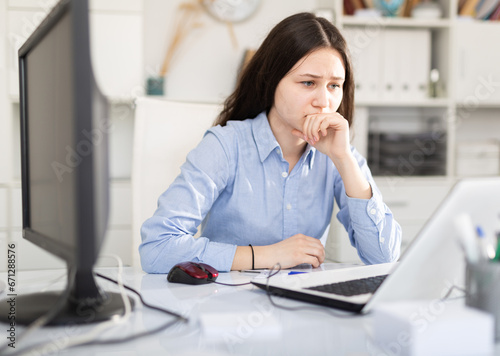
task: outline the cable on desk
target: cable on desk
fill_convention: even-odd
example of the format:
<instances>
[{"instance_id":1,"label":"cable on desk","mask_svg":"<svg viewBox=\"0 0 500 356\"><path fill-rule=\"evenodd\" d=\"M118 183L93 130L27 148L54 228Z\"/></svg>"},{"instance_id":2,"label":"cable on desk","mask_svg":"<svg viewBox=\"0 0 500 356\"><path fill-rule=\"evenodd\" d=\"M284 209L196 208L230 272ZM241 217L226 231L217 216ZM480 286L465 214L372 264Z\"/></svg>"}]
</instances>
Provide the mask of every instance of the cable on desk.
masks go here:
<instances>
[{"instance_id":1,"label":"cable on desk","mask_svg":"<svg viewBox=\"0 0 500 356\"><path fill-rule=\"evenodd\" d=\"M17 343L18 343L31 333L44 326L50 322L63 308L68 298L73 285L76 275L76 268L70 268L68 272L68 278L67 282L66 287L57 300L53 307L44 314L39 317L29 324L26 328L17 338ZM6 344L0 347L0 355L3 355L8 348L8 341ZM8 353L8 355L16 355L17 353ZM19 352L24 353L24 350Z\"/></svg>"},{"instance_id":2,"label":"cable on desk","mask_svg":"<svg viewBox=\"0 0 500 356\"><path fill-rule=\"evenodd\" d=\"M323 307L319 306L315 307L316 306L298 307L290 307L277 304L272 298L273 292L270 291L269 286L269 282L270 278L276 275L281 271L281 267L280 263L275 264L269 271L269 275L267 277L266 289L266 293L268 296L270 303L274 306L282 309L291 311L310 310L323 312L327 312L332 315L336 317L343 318L350 318L361 317L367 314L363 314L352 312L349 314L344 314L338 313L328 308ZM273 274L276 267L277 269ZM277 295L279 293L273 293Z\"/></svg>"},{"instance_id":3,"label":"cable on desk","mask_svg":"<svg viewBox=\"0 0 500 356\"><path fill-rule=\"evenodd\" d=\"M236 284L231 284L214 281L211 281L211 283L227 286L237 286L250 285L251 283L252 282L248 282Z\"/></svg>"},{"instance_id":4,"label":"cable on desk","mask_svg":"<svg viewBox=\"0 0 500 356\"><path fill-rule=\"evenodd\" d=\"M160 307L154 306L150 304L145 301L140 293L134 289L125 285L124 284L124 288L132 292L138 296L142 304L147 307L151 309L159 311L169 315L174 316L183 321L183 322L187 322L189 320L183 316L179 314ZM103 275L99 273L96 273L97 276L103 279L107 280L116 284L118 282L109 277Z\"/></svg>"},{"instance_id":5,"label":"cable on desk","mask_svg":"<svg viewBox=\"0 0 500 356\"><path fill-rule=\"evenodd\" d=\"M105 345L122 343L132 341L142 337L152 335L166 329L180 321L184 322L188 322L187 318L179 314L160 307L154 306L150 304L145 301L140 293L134 289L128 286L123 285L124 288L132 292L138 296L142 304L147 307L154 310L159 311L168 315L176 317L177 318L164 324L163 324L156 328L151 330L142 332L121 338L108 339L102 340L91 340L87 342L79 344L80 346L87 345ZM118 285L119 282L109 277L103 275L99 273L96 273L97 276L104 279L114 283Z\"/></svg>"},{"instance_id":6,"label":"cable on desk","mask_svg":"<svg viewBox=\"0 0 500 356\"><path fill-rule=\"evenodd\" d=\"M98 325L88 333L78 337L71 339L62 347L59 346L59 351L77 346L96 344L113 344L131 341L144 336L151 335L167 328L181 320L186 322L187 318L175 313L169 311L165 309L153 306L145 302L139 292L127 286L122 283L122 263L120 257L113 255L109 257L117 258L118 264L118 279L114 280L108 277L96 273L97 276L110 281L118 285L120 289L120 293L125 306L125 313L121 316L115 316L110 320ZM130 290L139 296L142 303L147 307L175 316L176 319L164 324L157 328L125 337L121 338L102 340L95 340L104 330L127 320L131 313L130 301L126 295L125 289ZM12 356L16 356L34 352L36 353L37 349L42 349L51 344L51 342L41 342L24 349L18 350L7 355Z\"/></svg>"},{"instance_id":7,"label":"cable on desk","mask_svg":"<svg viewBox=\"0 0 500 356\"><path fill-rule=\"evenodd\" d=\"M179 319L175 319L168 322L154 329L153 329L135 334L121 338L110 339L102 340L95 340L88 342L84 344L80 344L80 346L91 345L106 345L123 343L135 340L143 337L152 335L157 333L168 328L182 320ZM187 319L184 319L183 322L187 322Z\"/></svg>"},{"instance_id":8,"label":"cable on desk","mask_svg":"<svg viewBox=\"0 0 500 356\"><path fill-rule=\"evenodd\" d=\"M135 340L147 336L152 335L166 329L180 321L184 322L188 322L187 318L179 314L160 307L155 306L150 304L145 301L140 293L136 290L126 285L123 285L124 288L132 292L138 296L142 304L146 307L166 314L177 318L164 324L163 324L156 328L121 338L108 339L102 340L92 340L81 345L105 345L122 343ZM109 277L103 275L99 273L96 273L96 276L109 281L113 283L118 284L119 282Z\"/></svg>"},{"instance_id":9,"label":"cable on desk","mask_svg":"<svg viewBox=\"0 0 500 356\"><path fill-rule=\"evenodd\" d=\"M118 264L119 286L120 292L125 308L124 314L120 316L116 315L108 321L99 324L88 333L71 339L64 346L58 346L59 351L87 343L90 340L92 340L105 330L110 328L122 322L125 322L129 317L131 313L131 307L130 302L126 295L121 278L122 270L123 265L121 259L115 255L103 256L106 257L112 257L116 259ZM7 354L13 356L21 355L37 351L37 349L42 349L52 344L52 342L41 342L21 350ZM45 321L45 324L52 319L60 310L54 311L55 308L44 315L50 315L50 319ZM74 277L71 277L71 282L67 283L71 285L74 280Z\"/></svg>"},{"instance_id":10,"label":"cable on desk","mask_svg":"<svg viewBox=\"0 0 500 356\"><path fill-rule=\"evenodd\" d=\"M466 290L463 288L456 285L452 285L447 292L444 297L441 298L441 301L445 301L449 299L457 299L465 298L466 294ZM452 293L454 289L456 289L464 293L462 294L464 295L451 298L450 298L451 294Z\"/></svg>"},{"instance_id":11,"label":"cable on desk","mask_svg":"<svg viewBox=\"0 0 500 356\"><path fill-rule=\"evenodd\" d=\"M121 259L119 256L112 254L104 256L100 257L109 257L113 258L117 261L118 267L117 282L122 300L125 308L123 315L115 315L109 320L100 324L95 327L88 333L81 336L70 339L69 342L62 348L64 349L87 344L92 341L97 337L104 331L113 327L119 324L123 324L130 318L131 312L131 306L130 301L127 296L124 287L122 279L123 268L123 264Z\"/></svg>"}]
</instances>

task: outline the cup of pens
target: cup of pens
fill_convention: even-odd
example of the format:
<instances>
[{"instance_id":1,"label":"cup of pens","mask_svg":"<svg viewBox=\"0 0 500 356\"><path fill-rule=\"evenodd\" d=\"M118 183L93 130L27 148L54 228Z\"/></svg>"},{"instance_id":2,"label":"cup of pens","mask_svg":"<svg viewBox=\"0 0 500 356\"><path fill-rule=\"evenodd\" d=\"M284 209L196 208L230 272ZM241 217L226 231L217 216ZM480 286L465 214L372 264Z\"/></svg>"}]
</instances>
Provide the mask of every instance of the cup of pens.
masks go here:
<instances>
[{"instance_id":1,"label":"cup of pens","mask_svg":"<svg viewBox=\"0 0 500 356\"><path fill-rule=\"evenodd\" d=\"M482 310L493 315L495 322L495 340L500 341L500 261L492 260L483 260L475 263L467 262L466 269L466 305Z\"/></svg>"},{"instance_id":2,"label":"cup of pens","mask_svg":"<svg viewBox=\"0 0 500 356\"><path fill-rule=\"evenodd\" d=\"M492 315L495 321L495 341L500 340L500 232L493 234L487 234L480 226L474 225L470 215L464 213L457 216L454 222L457 229L460 244L463 249L466 259L466 271L465 275L466 289L466 305L475 308L482 310Z\"/></svg>"}]
</instances>

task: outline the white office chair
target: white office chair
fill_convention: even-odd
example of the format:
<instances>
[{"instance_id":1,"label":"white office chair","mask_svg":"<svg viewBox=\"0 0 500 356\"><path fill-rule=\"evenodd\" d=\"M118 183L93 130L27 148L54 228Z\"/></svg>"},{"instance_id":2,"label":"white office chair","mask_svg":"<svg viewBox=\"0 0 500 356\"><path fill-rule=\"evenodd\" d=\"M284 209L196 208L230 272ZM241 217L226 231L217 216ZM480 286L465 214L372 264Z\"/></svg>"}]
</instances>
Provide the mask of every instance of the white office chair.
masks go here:
<instances>
[{"instance_id":1,"label":"white office chair","mask_svg":"<svg viewBox=\"0 0 500 356\"><path fill-rule=\"evenodd\" d=\"M137 99L134 135L132 169L132 220L133 246L132 261L134 266L140 266L140 260L138 250L141 241L140 232L141 225L147 218L151 217L156 209L159 196L166 190L180 172L180 166L184 163L187 153L198 144L206 130L211 127L222 107L222 105L174 102L150 97Z\"/></svg>"}]
</instances>

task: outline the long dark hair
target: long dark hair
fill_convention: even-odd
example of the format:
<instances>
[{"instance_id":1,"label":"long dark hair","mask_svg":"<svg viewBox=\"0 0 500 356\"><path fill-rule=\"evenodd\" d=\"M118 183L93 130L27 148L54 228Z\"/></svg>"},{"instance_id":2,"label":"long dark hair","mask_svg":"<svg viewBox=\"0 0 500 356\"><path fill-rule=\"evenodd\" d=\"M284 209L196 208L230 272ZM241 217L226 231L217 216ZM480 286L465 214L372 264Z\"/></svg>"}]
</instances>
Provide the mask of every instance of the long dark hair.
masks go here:
<instances>
[{"instance_id":1,"label":"long dark hair","mask_svg":"<svg viewBox=\"0 0 500 356\"><path fill-rule=\"evenodd\" d=\"M354 94L354 82L350 57L346 42L338 29L329 21L313 14L304 12L293 15L284 19L273 28L240 75L235 91L226 99L223 109L213 124L225 126L228 120L244 120L248 118L253 118L263 111L269 112L274 102L274 97L277 86L281 80L301 58L315 50L326 47L335 49L339 52L343 60L345 68L345 80L343 86L343 98L338 111L349 123L350 127L352 123Z\"/></svg>"}]
</instances>

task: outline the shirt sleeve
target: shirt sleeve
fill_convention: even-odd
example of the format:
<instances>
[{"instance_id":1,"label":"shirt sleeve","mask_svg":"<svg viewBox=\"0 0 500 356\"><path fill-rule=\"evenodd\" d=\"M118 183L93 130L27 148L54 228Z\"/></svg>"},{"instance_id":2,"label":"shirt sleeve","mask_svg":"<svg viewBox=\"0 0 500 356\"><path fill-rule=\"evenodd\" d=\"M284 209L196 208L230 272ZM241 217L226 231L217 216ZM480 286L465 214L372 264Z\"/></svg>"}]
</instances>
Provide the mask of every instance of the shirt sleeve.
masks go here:
<instances>
[{"instance_id":1,"label":"shirt sleeve","mask_svg":"<svg viewBox=\"0 0 500 356\"><path fill-rule=\"evenodd\" d=\"M352 246L356 248L359 256L363 263L368 264L373 264L389 262L394 262L399 258L401 242L401 227L394 218L392 212L383 201L382 196L375 183L365 159L353 148L353 152L362 172L371 186L372 190L372 197L369 199L360 199L348 197L345 192L345 188L339 174L335 188L335 196L339 209L337 216L338 220L343 224L347 232Z\"/></svg>"},{"instance_id":2,"label":"shirt sleeve","mask_svg":"<svg viewBox=\"0 0 500 356\"><path fill-rule=\"evenodd\" d=\"M200 224L227 183L230 176L231 163L221 142L214 134L209 131L197 147L189 153L179 175L165 192L159 197L157 209L153 216L144 222L141 229L142 242L139 247L142 269L148 273L167 273L177 262L190 261L207 263L220 271L230 271L236 249L236 245L211 241L206 237L194 237Z\"/></svg>"}]
</instances>

